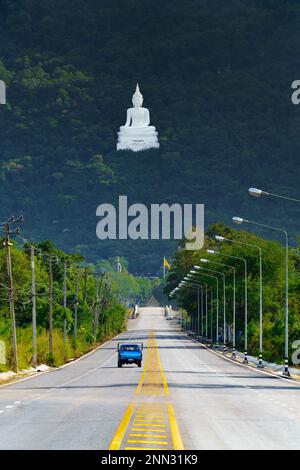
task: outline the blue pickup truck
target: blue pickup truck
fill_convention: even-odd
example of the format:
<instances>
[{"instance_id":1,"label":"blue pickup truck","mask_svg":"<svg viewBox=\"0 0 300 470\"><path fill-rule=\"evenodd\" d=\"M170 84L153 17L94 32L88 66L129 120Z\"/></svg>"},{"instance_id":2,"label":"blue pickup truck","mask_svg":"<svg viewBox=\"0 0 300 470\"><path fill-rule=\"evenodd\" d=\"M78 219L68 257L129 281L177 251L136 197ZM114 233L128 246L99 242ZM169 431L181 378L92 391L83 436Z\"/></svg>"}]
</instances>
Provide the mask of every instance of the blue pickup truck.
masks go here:
<instances>
[{"instance_id":1,"label":"blue pickup truck","mask_svg":"<svg viewBox=\"0 0 300 470\"><path fill-rule=\"evenodd\" d=\"M137 367L141 367L143 357L142 355L143 347L143 343L139 344L119 344L118 342L118 367L122 367L123 364L135 364L139 366Z\"/></svg>"}]
</instances>

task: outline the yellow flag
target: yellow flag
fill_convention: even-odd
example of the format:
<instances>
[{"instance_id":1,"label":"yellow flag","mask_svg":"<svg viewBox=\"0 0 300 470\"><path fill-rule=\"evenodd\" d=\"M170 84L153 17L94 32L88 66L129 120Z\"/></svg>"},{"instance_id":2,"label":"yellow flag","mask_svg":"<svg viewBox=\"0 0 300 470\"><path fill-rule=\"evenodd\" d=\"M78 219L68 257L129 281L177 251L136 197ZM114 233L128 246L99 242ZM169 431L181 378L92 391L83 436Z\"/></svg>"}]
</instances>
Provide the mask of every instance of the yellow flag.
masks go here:
<instances>
[{"instance_id":1,"label":"yellow flag","mask_svg":"<svg viewBox=\"0 0 300 470\"><path fill-rule=\"evenodd\" d=\"M169 272L172 268L171 267L171 266L165 257L164 258L164 263L163 261L164 266L166 266Z\"/></svg>"}]
</instances>

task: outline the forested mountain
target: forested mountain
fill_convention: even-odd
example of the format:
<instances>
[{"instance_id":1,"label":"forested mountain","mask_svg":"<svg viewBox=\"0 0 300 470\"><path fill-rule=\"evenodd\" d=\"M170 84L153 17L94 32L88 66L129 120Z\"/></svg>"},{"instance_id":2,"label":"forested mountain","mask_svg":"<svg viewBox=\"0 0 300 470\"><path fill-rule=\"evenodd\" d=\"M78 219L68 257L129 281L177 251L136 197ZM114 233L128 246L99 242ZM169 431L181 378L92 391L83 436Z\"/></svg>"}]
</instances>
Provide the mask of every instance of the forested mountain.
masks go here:
<instances>
[{"instance_id":1,"label":"forested mountain","mask_svg":"<svg viewBox=\"0 0 300 470\"><path fill-rule=\"evenodd\" d=\"M253 185L299 198L300 107L291 103L291 82L299 78L300 5L298 0L133 0L46 0L0 0L0 77L7 82L8 105L0 108L1 145L0 160L0 220L20 211L25 215L23 235L35 240L51 238L63 249L80 251L91 260L119 255L129 258L129 269L145 273L157 271L163 255L172 253L174 242L116 241L100 242L96 237L96 207L103 202L116 202L119 194L127 194L130 202L206 203L206 223L221 220L228 223L232 215L240 215L286 227L295 235L300 231L299 210L296 206L280 205L275 201L251 201L247 194L248 187ZM161 150L136 153L115 151L117 129L124 121L137 80L145 99L145 106L150 108L152 123L158 128Z\"/></svg>"}]
</instances>

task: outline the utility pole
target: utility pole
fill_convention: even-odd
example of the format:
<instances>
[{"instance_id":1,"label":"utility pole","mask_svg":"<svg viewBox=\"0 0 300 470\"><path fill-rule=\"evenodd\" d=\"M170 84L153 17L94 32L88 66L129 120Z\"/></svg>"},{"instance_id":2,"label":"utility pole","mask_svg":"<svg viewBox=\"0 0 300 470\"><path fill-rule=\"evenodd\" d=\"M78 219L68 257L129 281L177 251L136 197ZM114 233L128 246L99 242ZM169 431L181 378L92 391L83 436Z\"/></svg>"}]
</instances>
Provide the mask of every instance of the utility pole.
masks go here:
<instances>
[{"instance_id":1,"label":"utility pole","mask_svg":"<svg viewBox=\"0 0 300 470\"><path fill-rule=\"evenodd\" d=\"M14 304L14 299L13 280L10 247L12 245L10 241L10 235L20 233L20 230L17 226L15 232L11 232L10 225L19 222L23 222L23 217L22 215L17 219L13 216L3 225L4 233L4 243L6 254L6 263L8 282L8 291L10 311L11 329L12 340L13 360L13 366L16 373L18 373L18 356L17 347L16 326ZM5 106L6 102L6 85L4 81L0 80L0 104Z\"/></svg>"},{"instance_id":2,"label":"utility pole","mask_svg":"<svg viewBox=\"0 0 300 470\"><path fill-rule=\"evenodd\" d=\"M122 292L121 287L121 279L120 274L122 271L122 266L120 262L120 259L121 258L117 257L117 263L118 281L117 283L118 287L118 303L120 303L121 299Z\"/></svg>"},{"instance_id":3,"label":"utility pole","mask_svg":"<svg viewBox=\"0 0 300 470\"><path fill-rule=\"evenodd\" d=\"M67 332L67 321L66 317L67 297L67 264L65 260L64 264L64 268L63 285L63 302L64 312L63 331L64 346L65 354L65 359L66 357L66 352Z\"/></svg>"},{"instance_id":4,"label":"utility pole","mask_svg":"<svg viewBox=\"0 0 300 470\"><path fill-rule=\"evenodd\" d=\"M97 325L98 321L97 316L99 300L98 292L99 284L99 276L100 275L96 274L96 297L94 311L94 336L96 340L97 329Z\"/></svg>"},{"instance_id":5,"label":"utility pole","mask_svg":"<svg viewBox=\"0 0 300 470\"><path fill-rule=\"evenodd\" d=\"M52 256L50 256L49 261L49 350L51 356L53 353L53 284L52 263Z\"/></svg>"},{"instance_id":6,"label":"utility pole","mask_svg":"<svg viewBox=\"0 0 300 470\"><path fill-rule=\"evenodd\" d=\"M8 282L8 290L10 311L11 329L12 340L13 358L13 364L15 372L18 372L18 356L17 349L16 326L14 304L14 298L13 279L11 257L10 247L12 244L10 241L10 235L17 234L21 233L19 227L12 233L10 225L19 222L23 222L23 216L21 216L16 220L15 217L11 217L3 226L4 232L4 244L6 252L6 262Z\"/></svg>"},{"instance_id":7,"label":"utility pole","mask_svg":"<svg viewBox=\"0 0 300 470\"><path fill-rule=\"evenodd\" d=\"M88 275L87 270L87 269L85 266L84 273L84 295L83 299L85 303L86 302L87 296L87 273Z\"/></svg>"},{"instance_id":8,"label":"utility pole","mask_svg":"<svg viewBox=\"0 0 300 470\"><path fill-rule=\"evenodd\" d=\"M103 280L102 275L97 274L96 277L96 297L94 309L94 337L96 338L97 333L97 329L99 321L100 313L100 308L101 296L102 292Z\"/></svg>"},{"instance_id":9,"label":"utility pole","mask_svg":"<svg viewBox=\"0 0 300 470\"><path fill-rule=\"evenodd\" d=\"M101 298L103 286L103 280L101 276L101 279L99 293L99 302L98 315L100 327L100 332L101 330L101 313L102 313L100 309L101 302Z\"/></svg>"},{"instance_id":10,"label":"utility pole","mask_svg":"<svg viewBox=\"0 0 300 470\"><path fill-rule=\"evenodd\" d=\"M34 255L35 255L33 246L31 246L31 264L32 286L32 320L33 342L33 367L36 368L37 366L37 335L36 314L36 296L35 275L35 259Z\"/></svg>"},{"instance_id":11,"label":"utility pole","mask_svg":"<svg viewBox=\"0 0 300 470\"><path fill-rule=\"evenodd\" d=\"M74 315L74 338L76 342L77 332L77 328L78 310L78 286L79 274L77 269L76 274L76 279L75 296Z\"/></svg>"},{"instance_id":12,"label":"utility pole","mask_svg":"<svg viewBox=\"0 0 300 470\"><path fill-rule=\"evenodd\" d=\"M109 282L108 278L106 278L104 286L103 300L102 303L102 321L104 324L104 312L106 307L108 306L109 302ZM101 324L101 320L100 318L100 322Z\"/></svg>"}]
</instances>

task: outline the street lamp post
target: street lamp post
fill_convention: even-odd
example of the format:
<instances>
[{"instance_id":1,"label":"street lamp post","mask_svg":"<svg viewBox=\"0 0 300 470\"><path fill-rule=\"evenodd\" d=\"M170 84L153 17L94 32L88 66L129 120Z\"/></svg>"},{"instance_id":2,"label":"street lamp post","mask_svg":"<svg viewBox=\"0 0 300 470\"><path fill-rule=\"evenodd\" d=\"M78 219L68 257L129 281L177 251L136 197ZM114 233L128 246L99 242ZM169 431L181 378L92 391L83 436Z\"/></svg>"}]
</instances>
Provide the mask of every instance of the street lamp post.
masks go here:
<instances>
[{"instance_id":1,"label":"street lamp post","mask_svg":"<svg viewBox=\"0 0 300 470\"><path fill-rule=\"evenodd\" d=\"M232 358L235 359L236 357L236 332L235 334L236 328L236 271L234 267L234 266L223 263L218 262L209 260L207 259L201 259L200 261L204 263L206 263L210 262L217 265L227 267L231 269L232 269L233 277L233 347ZM226 328L226 326L224 323L224 328Z\"/></svg>"},{"instance_id":2,"label":"street lamp post","mask_svg":"<svg viewBox=\"0 0 300 470\"><path fill-rule=\"evenodd\" d=\"M204 290L203 286L200 286L201 294L201 336L203 336L204 330ZM191 281L192 279L192 270L187 276ZM198 334L198 338L200 335L200 329L199 327ZM200 317L199 320L200 322Z\"/></svg>"},{"instance_id":3,"label":"street lamp post","mask_svg":"<svg viewBox=\"0 0 300 470\"><path fill-rule=\"evenodd\" d=\"M205 288L205 300L206 298L205 305L205 333L206 341L208 338L208 286L206 283Z\"/></svg>"},{"instance_id":4,"label":"street lamp post","mask_svg":"<svg viewBox=\"0 0 300 470\"><path fill-rule=\"evenodd\" d=\"M200 326L200 287L198 287L197 290L197 326L198 338L199 340Z\"/></svg>"},{"instance_id":5,"label":"street lamp post","mask_svg":"<svg viewBox=\"0 0 300 470\"><path fill-rule=\"evenodd\" d=\"M197 290L197 327L198 337L199 339L200 329L199 323L200 321L200 291L201 289L203 293L203 286L197 283L193 283L191 282L192 280L190 277L190 275L186 275L188 276L184 279L189 279L185 281L181 281L185 284L182 285L186 285Z\"/></svg>"},{"instance_id":6,"label":"street lamp post","mask_svg":"<svg viewBox=\"0 0 300 470\"><path fill-rule=\"evenodd\" d=\"M198 324L198 340L200 336L200 291L201 293L201 335L203 335L203 317L204 303L203 299L204 295L203 290L203 286L199 284L198 301L197 309L198 315L198 320L197 318ZM190 280L192 280L192 272L194 271L191 271L186 277Z\"/></svg>"},{"instance_id":7,"label":"street lamp post","mask_svg":"<svg viewBox=\"0 0 300 470\"><path fill-rule=\"evenodd\" d=\"M263 369L262 356L263 334L263 307L262 278L262 251L260 247L256 245L248 243L230 239L220 236L216 235L215 239L220 242L226 241L250 247L255 248L258 250L259 254L259 276L260 280L259 285L260 296L259 319L259 326L260 324L259 333L259 362L258 367Z\"/></svg>"},{"instance_id":8,"label":"street lamp post","mask_svg":"<svg viewBox=\"0 0 300 470\"><path fill-rule=\"evenodd\" d=\"M194 266L194 269L208 271L214 273L216 273L222 275L223 279L223 322L224 326L223 343L223 348L224 354L226 351L226 277L224 273L220 271L210 269L202 267L203 266Z\"/></svg>"},{"instance_id":9,"label":"street lamp post","mask_svg":"<svg viewBox=\"0 0 300 470\"><path fill-rule=\"evenodd\" d=\"M248 354L247 350L248 346L247 347L248 341L248 283L247 264L247 260L243 258L231 255L225 254L208 248L207 253L211 254L218 255L229 258L238 260L243 261L244 265L244 359L243 361L246 365L248 362Z\"/></svg>"},{"instance_id":10,"label":"street lamp post","mask_svg":"<svg viewBox=\"0 0 300 470\"><path fill-rule=\"evenodd\" d=\"M216 347L218 347L219 339L218 335L219 315L219 278L216 276L211 275L204 273L200 273L196 271L192 270L191 269L190 273L196 275L198 274L207 277L212 278L216 280L216 297L217 301L216 306ZM213 337L213 334L210 335Z\"/></svg>"},{"instance_id":11,"label":"street lamp post","mask_svg":"<svg viewBox=\"0 0 300 470\"><path fill-rule=\"evenodd\" d=\"M200 332L200 291L201 293L201 300L203 296L203 286L199 285L198 284L197 291L197 335L199 340ZM203 315L203 310L202 313Z\"/></svg>"},{"instance_id":12,"label":"street lamp post","mask_svg":"<svg viewBox=\"0 0 300 470\"><path fill-rule=\"evenodd\" d=\"M211 315L210 320L211 318L210 325L210 333L211 341L213 341L213 304L214 300L213 295L213 289L211 286Z\"/></svg>"},{"instance_id":13,"label":"street lamp post","mask_svg":"<svg viewBox=\"0 0 300 470\"><path fill-rule=\"evenodd\" d=\"M289 369L289 353L288 349L289 337L289 265L288 267L289 259L289 252L288 254L289 247L289 243L288 234L286 230L276 227L244 219L239 218L234 216L233 221L238 224L245 223L255 225L260 227L267 228L273 230L278 231L284 234L285 238L285 355L283 375L290 376Z\"/></svg>"},{"instance_id":14,"label":"street lamp post","mask_svg":"<svg viewBox=\"0 0 300 470\"><path fill-rule=\"evenodd\" d=\"M201 291L201 335L203 338L204 332L204 289L202 286Z\"/></svg>"}]
</instances>

